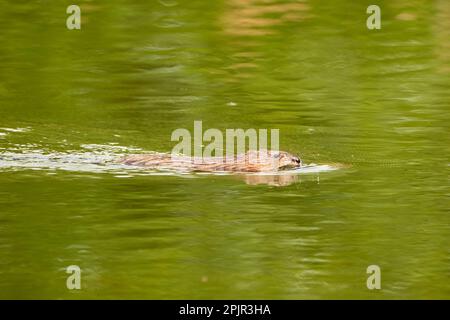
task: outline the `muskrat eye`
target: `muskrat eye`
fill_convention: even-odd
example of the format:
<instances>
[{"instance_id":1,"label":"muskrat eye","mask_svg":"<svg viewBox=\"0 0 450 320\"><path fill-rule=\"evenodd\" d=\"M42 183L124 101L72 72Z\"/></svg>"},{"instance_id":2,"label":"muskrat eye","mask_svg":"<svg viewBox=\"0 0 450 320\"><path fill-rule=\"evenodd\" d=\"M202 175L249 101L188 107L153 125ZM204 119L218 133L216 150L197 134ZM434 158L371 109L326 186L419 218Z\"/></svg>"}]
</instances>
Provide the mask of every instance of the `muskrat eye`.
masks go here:
<instances>
[{"instance_id":1,"label":"muskrat eye","mask_svg":"<svg viewBox=\"0 0 450 320\"><path fill-rule=\"evenodd\" d=\"M302 161L298 158L293 158L292 161L298 164L302 163L300 162Z\"/></svg>"}]
</instances>

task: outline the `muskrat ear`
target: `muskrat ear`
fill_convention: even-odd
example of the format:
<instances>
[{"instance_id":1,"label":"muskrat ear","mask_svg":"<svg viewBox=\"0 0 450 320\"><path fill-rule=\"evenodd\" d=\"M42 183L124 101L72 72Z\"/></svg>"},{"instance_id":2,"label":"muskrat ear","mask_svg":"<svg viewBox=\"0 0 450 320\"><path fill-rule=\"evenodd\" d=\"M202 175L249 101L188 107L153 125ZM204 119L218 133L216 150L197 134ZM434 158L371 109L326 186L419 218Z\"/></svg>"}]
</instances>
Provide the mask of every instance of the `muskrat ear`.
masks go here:
<instances>
[{"instance_id":1,"label":"muskrat ear","mask_svg":"<svg viewBox=\"0 0 450 320\"><path fill-rule=\"evenodd\" d=\"M280 153L276 153L272 156L274 156L274 158L279 158L280 157Z\"/></svg>"}]
</instances>

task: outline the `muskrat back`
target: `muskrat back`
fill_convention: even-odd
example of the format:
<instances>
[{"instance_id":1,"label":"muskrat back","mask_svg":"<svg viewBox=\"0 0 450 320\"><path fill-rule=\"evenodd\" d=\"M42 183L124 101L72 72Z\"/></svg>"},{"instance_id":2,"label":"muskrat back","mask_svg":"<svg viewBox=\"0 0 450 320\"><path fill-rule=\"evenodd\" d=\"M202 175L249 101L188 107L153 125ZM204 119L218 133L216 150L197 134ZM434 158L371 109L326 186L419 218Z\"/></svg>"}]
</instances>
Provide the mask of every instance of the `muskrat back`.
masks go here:
<instances>
[{"instance_id":1,"label":"muskrat back","mask_svg":"<svg viewBox=\"0 0 450 320\"><path fill-rule=\"evenodd\" d=\"M282 151L252 150L245 153L234 156L218 157L192 157L181 155L175 155L164 153L135 154L126 156L119 161L125 165L140 166L152 169L167 170L192 171L209 172L272 172L289 168L296 168L301 167L301 160L297 157Z\"/></svg>"}]
</instances>

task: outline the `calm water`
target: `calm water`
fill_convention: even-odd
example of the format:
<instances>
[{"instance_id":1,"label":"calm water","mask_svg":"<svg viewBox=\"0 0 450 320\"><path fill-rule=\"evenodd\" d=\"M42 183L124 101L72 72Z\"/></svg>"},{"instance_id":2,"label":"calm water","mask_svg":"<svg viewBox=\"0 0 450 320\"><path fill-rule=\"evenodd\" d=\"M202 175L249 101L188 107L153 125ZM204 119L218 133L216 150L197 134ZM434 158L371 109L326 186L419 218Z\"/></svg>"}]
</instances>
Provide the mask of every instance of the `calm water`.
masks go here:
<instances>
[{"instance_id":1,"label":"calm water","mask_svg":"<svg viewBox=\"0 0 450 320\"><path fill-rule=\"evenodd\" d=\"M450 298L449 204L450 8L449 1L377 1L382 9L382 30L369 31L366 27L368 1L269 1L247 0L194 1L166 0L150 1L80 1L83 29L69 32L65 26L67 2L0 1L0 215L0 298L292 298ZM286 186L255 185L235 176L207 175L139 175L119 167L102 168L95 164L135 150L170 151L174 144L169 138L175 128L193 129L193 120L202 120L205 128L279 128L281 149L300 155L306 163L346 165L338 170L308 172ZM65 267L76 264L82 269L82 290L67 290ZM381 267L382 290L368 290L366 268L373 263Z\"/></svg>"}]
</instances>

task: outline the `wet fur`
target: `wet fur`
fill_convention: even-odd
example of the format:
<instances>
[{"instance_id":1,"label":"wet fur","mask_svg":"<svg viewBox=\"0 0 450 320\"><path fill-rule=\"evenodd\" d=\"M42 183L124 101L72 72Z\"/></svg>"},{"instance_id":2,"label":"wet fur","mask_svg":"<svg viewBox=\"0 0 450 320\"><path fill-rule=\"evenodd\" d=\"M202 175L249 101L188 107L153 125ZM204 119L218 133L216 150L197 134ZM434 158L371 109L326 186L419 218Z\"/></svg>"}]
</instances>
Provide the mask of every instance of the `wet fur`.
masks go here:
<instances>
[{"instance_id":1,"label":"wet fur","mask_svg":"<svg viewBox=\"0 0 450 320\"><path fill-rule=\"evenodd\" d=\"M126 165L139 166L155 169L164 170L192 171L205 172L272 172L288 168L296 168L301 167L301 163L300 159L286 152L278 151L264 151L252 151L232 157L220 157L198 158L180 155L173 156L166 153L156 153L129 155L121 159L120 162Z\"/></svg>"}]
</instances>

